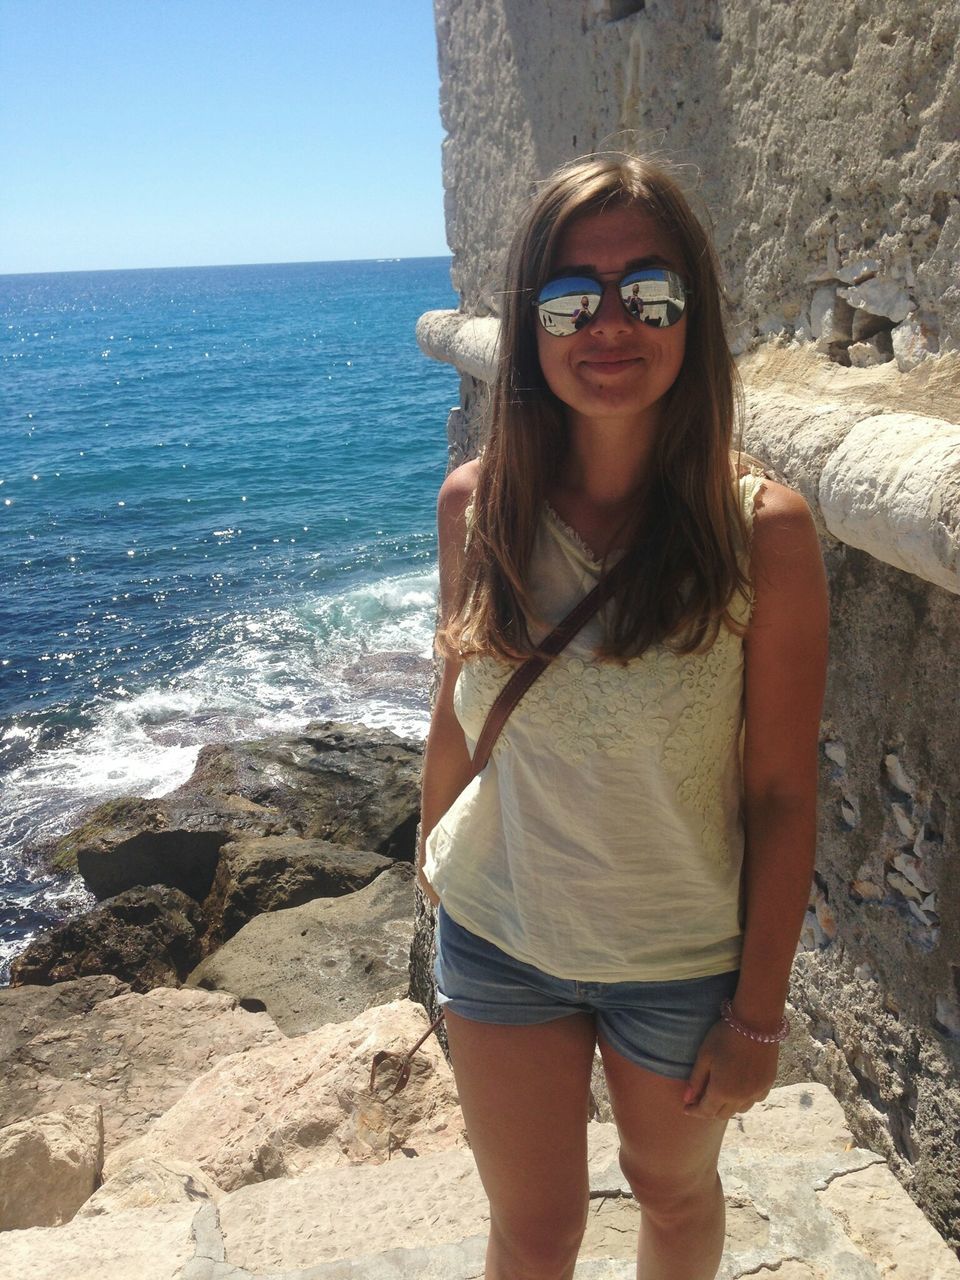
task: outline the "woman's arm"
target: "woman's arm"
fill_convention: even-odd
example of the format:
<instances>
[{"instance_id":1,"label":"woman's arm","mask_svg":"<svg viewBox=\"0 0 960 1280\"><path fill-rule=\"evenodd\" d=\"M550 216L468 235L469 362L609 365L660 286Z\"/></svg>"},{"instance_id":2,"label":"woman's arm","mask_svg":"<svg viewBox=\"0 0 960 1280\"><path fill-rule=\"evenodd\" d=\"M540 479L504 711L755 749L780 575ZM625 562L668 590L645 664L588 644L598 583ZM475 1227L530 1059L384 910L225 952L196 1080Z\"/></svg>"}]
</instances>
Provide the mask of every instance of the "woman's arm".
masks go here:
<instances>
[{"instance_id":1,"label":"woman's arm","mask_svg":"<svg viewBox=\"0 0 960 1280\"><path fill-rule=\"evenodd\" d=\"M472 766L464 735L454 712L453 693L461 663L449 657L443 660L443 668L426 744L422 776L421 828L418 852L418 880L426 896L436 906L439 899L423 873L424 848L427 837L470 779ZM457 468L445 480L438 499L438 536L441 626L446 620L456 598L463 562L463 552L466 536L466 510L475 488L478 463L474 461Z\"/></svg>"},{"instance_id":2,"label":"woman's arm","mask_svg":"<svg viewBox=\"0 0 960 1280\"><path fill-rule=\"evenodd\" d=\"M740 978L732 1004L733 1014L745 1025L765 1033L777 1029L788 992L790 971L810 891L816 840L817 751L827 658L828 604L826 580L814 522L802 497L781 485L767 482L754 518L752 568L755 602L745 646L745 731L743 768L745 847L743 887L745 920ZM742 1110L766 1095L776 1075L777 1047L757 1044L721 1022L710 1034L702 1052L692 1078L688 1113L712 1115Z\"/></svg>"}]
</instances>

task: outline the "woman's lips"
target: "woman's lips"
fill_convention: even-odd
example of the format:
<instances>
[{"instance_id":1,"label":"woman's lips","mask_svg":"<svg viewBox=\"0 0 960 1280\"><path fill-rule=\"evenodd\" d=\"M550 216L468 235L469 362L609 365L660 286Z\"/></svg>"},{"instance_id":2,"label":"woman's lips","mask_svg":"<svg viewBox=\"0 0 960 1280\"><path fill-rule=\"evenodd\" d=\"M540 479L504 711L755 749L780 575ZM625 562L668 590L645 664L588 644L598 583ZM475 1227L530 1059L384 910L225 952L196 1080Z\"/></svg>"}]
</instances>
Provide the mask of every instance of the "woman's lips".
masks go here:
<instances>
[{"instance_id":1,"label":"woman's lips","mask_svg":"<svg viewBox=\"0 0 960 1280\"><path fill-rule=\"evenodd\" d=\"M595 356L581 360L581 366L589 370L605 373L614 373L633 368L639 363L641 357L615 356Z\"/></svg>"}]
</instances>

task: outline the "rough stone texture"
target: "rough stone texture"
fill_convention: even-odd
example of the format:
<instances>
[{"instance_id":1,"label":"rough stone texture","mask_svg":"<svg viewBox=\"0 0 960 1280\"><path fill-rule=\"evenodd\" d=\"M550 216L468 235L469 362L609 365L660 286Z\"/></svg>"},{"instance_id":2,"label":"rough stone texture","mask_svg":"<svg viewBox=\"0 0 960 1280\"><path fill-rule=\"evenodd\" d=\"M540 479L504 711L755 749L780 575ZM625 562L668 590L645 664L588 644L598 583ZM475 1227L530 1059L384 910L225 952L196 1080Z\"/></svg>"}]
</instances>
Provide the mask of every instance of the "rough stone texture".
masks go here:
<instances>
[{"instance_id":1,"label":"rough stone texture","mask_svg":"<svg viewBox=\"0 0 960 1280\"><path fill-rule=\"evenodd\" d=\"M166 883L203 902L213 885L220 848L228 841L248 836L293 835L325 840L360 850L372 850L388 857L412 861L419 806L419 779L422 744L379 730L328 722L310 726L298 737L204 747L191 778L177 790L155 800L123 799L95 808L82 825L59 841L50 856L58 870L78 870L98 898L111 896L139 884Z\"/></svg>"},{"instance_id":2,"label":"rough stone texture","mask_svg":"<svg viewBox=\"0 0 960 1280\"><path fill-rule=\"evenodd\" d=\"M387 1164L312 1170L297 1179L281 1179L245 1187L225 1197L218 1208L227 1262L252 1272L307 1268L329 1260L375 1255L395 1249L411 1250L456 1242L489 1229L488 1207L471 1152L455 1149L413 1159L394 1159ZM614 1172L618 1142L613 1125L590 1127L591 1186L611 1193L607 1205L615 1205L625 1187L619 1168ZM581 1251L582 1257L635 1255L636 1239L613 1239L607 1215L594 1213ZM629 1253L615 1251L625 1243Z\"/></svg>"},{"instance_id":3,"label":"rough stone texture","mask_svg":"<svg viewBox=\"0 0 960 1280\"><path fill-rule=\"evenodd\" d=\"M70 1013L35 1030L29 998L12 1002L29 1028L22 1039L16 1037L0 1063L0 1115L5 1123L81 1104L103 1105L105 1151L141 1133L153 1119L171 1107L194 1079L224 1057L285 1038L265 1014L245 1012L234 996L195 990L158 988L144 995L132 993L116 995L79 1012ZM50 989L27 987L0 994L6 997L42 997L48 1001L41 1009L49 1008ZM82 983L96 982L89 979L70 984L72 998L82 1003Z\"/></svg>"},{"instance_id":4,"label":"rough stone texture","mask_svg":"<svg viewBox=\"0 0 960 1280\"><path fill-rule=\"evenodd\" d=\"M423 1005L432 1023L441 1011L438 1003L434 976L436 912L417 885L415 896L415 908L414 925L410 956L410 997Z\"/></svg>"},{"instance_id":5,"label":"rough stone texture","mask_svg":"<svg viewBox=\"0 0 960 1280\"><path fill-rule=\"evenodd\" d=\"M162 885L131 889L105 901L92 910L58 925L29 944L11 963L10 977L11 987L27 984L47 985L96 974L112 974L140 993L157 986L177 986L201 958L200 935L204 921L198 904L181 891Z\"/></svg>"},{"instance_id":6,"label":"rough stone texture","mask_svg":"<svg viewBox=\"0 0 960 1280\"><path fill-rule=\"evenodd\" d=\"M407 996L409 988L409 961L413 930L413 865L383 860L388 868L364 888L335 898L317 898L301 906L258 916L190 974L186 985L233 992L247 1008L264 1008L286 1035L294 1036L327 1024L349 1020L369 1007Z\"/></svg>"},{"instance_id":7,"label":"rough stone texture","mask_svg":"<svg viewBox=\"0 0 960 1280\"><path fill-rule=\"evenodd\" d=\"M133 1209L143 1209L161 1205L190 1204L196 1209L200 1204L219 1201L223 1193L197 1166L171 1159L139 1159L131 1162L101 1185L83 1205L79 1212L79 1217L93 1217Z\"/></svg>"},{"instance_id":8,"label":"rough stone texture","mask_svg":"<svg viewBox=\"0 0 960 1280\"><path fill-rule=\"evenodd\" d=\"M808 1037L794 1040L783 1059L781 1079L816 1077L827 1084L842 1104L858 1140L883 1154L898 1177L948 1240L957 1228L960 1159L955 1138L958 1112L956 1083L955 1046L912 1024L906 1010L895 1003L907 995L908 975L875 969L866 960L857 965L836 953L834 943L805 953L795 965L793 981L794 1014Z\"/></svg>"},{"instance_id":9,"label":"rough stone texture","mask_svg":"<svg viewBox=\"0 0 960 1280\"><path fill-rule=\"evenodd\" d=\"M177 1204L122 1212L94 1218L75 1217L69 1224L56 1228L39 1228L0 1234L0 1275L38 1280L175 1280L196 1251L191 1226L197 1211L195 1205Z\"/></svg>"},{"instance_id":10,"label":"rough stone texture","mask_svg":"<svg viewBox=\"0 0 960 1280\"><path fill-rule=\"evenodd\" d=\"M233 841L222 847L212 888L202 907L207 921L206 950L211 950L233 936L247 923L259 914L298 906L314 898L339 896L360 889L391 865L391 860L369 851L348 849L322 840L307 840L294 836L277 836Z\"/></svg>"},{"instance_id":11,"label":"rough stone texture","mask_svg":"<svg viewBox=\"0 0 960 1280\"><path fill-rule=\"evenodd\" d=\"M425 355L453 364L463 372L476 379L489 382L496 367L500 328L499 321L493 317L475 317L452 311L432 311L424 314L417 323L417 340Z\"/></svg>"},{"instance_id":12,"label":"rough stone texture","mask_svg":"<svg viewBox=\"0 0 960 1280\"><path fill-rule=\"evenodd\" d=\"M59 1229L15 1232L0 1236L0 1273L87 1280L144 1275L159 1280L474 1280L482 1273L487 1221L485 1200L469 1152L454 1149L376 1164L308 1168L297 1177L282 1176L222 1194L193 1167L170 1162L133 1165L104 1185L72 1223ZM910 1280L958 1280L960 1266L874 1154L854 1148L837 1104L822 1087L805 1085L778 1090L734 1124L721 1163L727 1201L727 1239L719 1280L769 1274L789 1280L876 1280L896 1274ZM633 1280L638 1211L617 1164L617 1134L610 1124L589 1127L591 1204L575 1280ZM141 1209L126 1207L138 1186L142 1192ZM112 1187L121 1190L112 1202L104 1194Z\"/></svg>"},{"instance_id":13,"label":"rough stone texture","mask_svg":"<svg viewBox=\"0 0 960 1280\"><path fill-rule=\"evenodd\" d=\"M848 538L841 521L845 505L858 509L871 523L870 555L902 569L906 542L913 572L950 590L957 591L956 531L960 518L960 461L957 449L938 449L938 442L954 441L960 421L960 357L944 357L901 375L890 365L868 370L847 370L793 345L765 348L738 362L747 394L742 445L764 461L769 472L803 494L827 543L835 538L861 545L855 530ZM901 442L895 429L887 444L897 457L909 455L898 477L884 451L869 449L860 464L847 439L872 434L859 423L897 424L903 416L936 420L921 441L911 432ZM913 497L913 508L904 499L920 490L932 494L925 527L915 511L923 498ZM923 442L930 448L929 458L923 458Z\"/></svg>"},{"instance_id":14,"label":"rough stone texture","mask_svg":"<svg viewBox=\"0 0 960 1280\"><path fill-rule=\"evenodd\" d=\"M396 1158L384 1165L314 1169L297 1178L279 1178L238 1189L224 1198L218 1209L227 1262L251 1272L270 1272L282 1268L299 1269L356 1254L377 1254L392 1248L410 1249L455 1241L487 1230L490 1215L471 1151L455 1150L410 1159Z\"/></svg>"},{"instance_id":15,"label":"rough stone texture","mask_svg":"<svg viewBox=\"0 0 960 1280\"><path fill-rule=\"evenodd\" d=\"M224 1191L267 1179L297 1175L312 1167L385 1160L407 1154L422 1155L463 1145L464 1135L452 1074L434 1038L427 1041L414 1060L409 1083L396 1097L389 1097L390 1073L378 1079L377 1093L369 1091L372 1056L382 1049L407 1051L428 1025L421 1007L402 1000L366 1011L349 1023L337 1024L221 1061L199 1078L140 1138L107 1156L106 1175L110 1177L133 1160L150 1157L181 1160L198 1167Z\"/></svg>"},{"instance_id":16,"label":"rough stone texture","mask_svg":"<svg viewBox=\"0 0 960 1280\"><path fill-rule=\"evenodd\" d=\"M817 876L803 939L804 953L795 966L793 997L812 1034L803 1066L830 1085L846 1107L857 1137L882 1152L943 1233L960 1240L960 1161L954 1136L960 1127L960 1038L949 1022L960 1001L960 869L955 855L960 794L955 763L960 756L960 665L944 657L960 653L960 601L841 544L826 545L833 611L833 653L823 717Z\"/></svg>"},{"instance_id":17,"label":"rough stone texture","mask_svg":"<svg viewBox=\"0 0 960 1280\"><path fill-rule=\"evenodd\" d=\"M831 1182L819 1195L822 1203L837 1217L856 1246L874 1260L883 1275L908 1276L912 1273L925 1276L925 1280L946 1280L960 1276L960 1262L947 1254L941 1239L916 1206L904 1200L900 1186L886 1164L876 1164Z\"/></svg>"},{"instance_id":18,"label":"rough stone texture","mask_svg":"<svg viewBox=\"0 0 960 1280\"><path fill-rule=\"evenodd\" d=\"M517 210L536 180L567 158L616 143L668 152L684 164L689 185L699 184L727 274L739 343L786 330L812 340L814 294L858 289L870 316L888 330L906 308L926 325L940 351L960 349L960 288L955 269L960 243L960 5L934 0L839 5L827 10L810 0L772 7L718 0L650 0L645 3L488 0L475 6L440 0L437 7L442 119L448 134L443 151L448 239L454 252L454 281L472 315L498 310L501 262ZM853 334L842 330L834 354L842 359Z\"/></svg>"},{"instance_id":19,"label":"rough stone texture","mask_svg":"<svg viewBox=\"0 0 960 1280\"><path fill-rule=\"evenodd\" d=\"M378 1166L308 1172L300 1178L242 1188L220 1202L219 1228L212 1205L199 1214L194 1230L209 1262L196 1261L186 1276L201 1280L268 1274L306 1280L337 1276L477 1276L487 1219L483 1193L467 1153L451 1152ZM734 1139L721 1167L727 1189L727 1247L719 1276L729 1279L765 1272L824 1280L866 1280L890 1273L891 1249L860 1230L855 1237L846 1231L847 1214L856 1219L876 1187L899 1198L885 1206L897 1226L886 1230L899 1249L900 1275L955 1280L960 1267L891 1179L884 1183L876 1156L853 1148L838 1108L821 1088L782 1090L751 1113L751 1121ZM590 1128L591 1210L576 1273L578 1277L632 1277L638 1215L616 1161L617 1137L611 1125ZM833 1194L829 1202L819 1196L825 1186Z\"/></svg>"},{"instance_id":20,"label":"rough stone texture","mask_svg":"<svg viewBox=\"0 0 960 1280\"><path fill-rule=\"evenodd\" d=\"M227 1262L251 1272L306 1268L325 1261L454 1243L488 1230L488 1206L470 1152L454 1151L376 1166L313 1170L297 1179L283 1179L242 1188L221 1200L219 1212ZM825 1248L828 1257L839 1255L837 1222L817 1204L812 1194L827 1169L844 1184L853 1170L870 1169L879 1157L854 1148L841 1109L822 1086L795 1086L775 1091L765 1102L733 1123L721 1173L733 1189L728 1192L727 1275L739 1273L735 1266L782 1263L799 1236L805 1236L804 1256L814 1258ZM580 1255L582 1259L635 1259L639 1212L617 1163L618 1139L613 1124L589 1125L591 1211ZM927 1255L914 1257L919 1279L925 1259L950 1259L942 1242L881 1163L890 1187L898 1188L897 1215L905 1249L926 1241ZM802 1223L771 1221L770 1199L786 1204L792 1194L802 1198L813 1218ZM761 1188L760 1163L768 1157L770 1186ZM853 1212L857 1194L835 1199ZM861 1272L839 1271L835 1275L877 1275L865 1266ZM740 1169L750 1169L746 1183Z\"/></svg>"},{"instance_id":21,"label":"rough stone texture","mask_svg":"<svg viewBox=\"0 0 960 1280\"><path fill-rule=\"evenodd\" d=\"M871 553L876 558L960 594L960 428L942 420L901 413L871 416L857 422L827 461L820 478L819 506L829 532L843 543Z\"/></svg>"},{"instance_id":22,"label":"rough stone texture","mask_svg":"<svg viewBox=\"0 0 960 1280\"><path fill-rule=\"evenodd\" d=\"M8 1069L7 1064L13 1062L18 1052L32 1037L62 1021L88 1012L101 1002L129 992L129 988L113 976L97 976L62 982L51 988L26 987L22 988L0 988L0 1077ZM12 1117L0 1106L0 1123L8 1123Z\"/></svg>"},{"instance_id":23,"label":"rough stone texture","mask_svg":"<svg viewBox=\"0 0 960 1280\"><path fill-rule=\"evenodd\" d=\"M47 1226L57 1226L70 1220L97 1187L103 1164L104 1142L102 1108L94 1105L80 1105L63 1112L50 1112L0 1128L0 1232Z\"/></svg>"}]
</instances>

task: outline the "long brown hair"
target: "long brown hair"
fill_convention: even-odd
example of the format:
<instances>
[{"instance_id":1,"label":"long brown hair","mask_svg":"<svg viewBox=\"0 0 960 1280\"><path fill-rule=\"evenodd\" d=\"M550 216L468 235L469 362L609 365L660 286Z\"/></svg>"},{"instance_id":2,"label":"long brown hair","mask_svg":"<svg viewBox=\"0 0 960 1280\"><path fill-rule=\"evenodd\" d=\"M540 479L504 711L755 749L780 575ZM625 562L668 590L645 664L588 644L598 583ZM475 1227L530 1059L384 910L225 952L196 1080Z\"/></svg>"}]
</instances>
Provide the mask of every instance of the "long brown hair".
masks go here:
<instances>
[{"instance_id":1,"label":"long brown hair","mask_svg":"<svg viewBox=\"0 0 960 1280\"><path fill-rule=\"evenodd\" d=\"M572 220L620 204L653 216L677 246L690 293L684 361L663 405L663 420L670 428L657 433L651 467L625 531L625 577L607 617L603 656L624 660L661 641L682 654L710 647L722 623L738 629L730 613L731 600L749 586L737 557L747 535L732 481L730 452L740 385L724 330L715 250L675 179L662 168L641 157L620 153L591 156L566 164L545 181L521 221L508 254L498 368L490 402L489 431L481 459L459 594L440 637L442 649L465 656L487 654L514 661L535 651L527 626L531 616L528 569L543 505L563 466L568 441L563 404L549 390L539 364L532 297L548 278L557 241Z\"/></svg>"}]
</instances>

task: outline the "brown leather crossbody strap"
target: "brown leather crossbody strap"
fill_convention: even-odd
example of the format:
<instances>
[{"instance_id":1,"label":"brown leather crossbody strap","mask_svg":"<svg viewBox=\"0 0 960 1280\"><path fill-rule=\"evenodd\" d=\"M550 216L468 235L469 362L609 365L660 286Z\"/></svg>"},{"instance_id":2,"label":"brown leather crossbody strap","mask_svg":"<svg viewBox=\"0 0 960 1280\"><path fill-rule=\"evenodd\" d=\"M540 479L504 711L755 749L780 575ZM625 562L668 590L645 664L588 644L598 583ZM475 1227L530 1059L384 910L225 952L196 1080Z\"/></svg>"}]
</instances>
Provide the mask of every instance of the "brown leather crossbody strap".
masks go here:
<instances>
[{"instance_id":1,"label":"brown leather crossbody strap","mask_svg":"<svg viewBox=\"0 0 960 1280\"><path fill-rule=\"evenodd\" d=\"M618 562L574 608L557 625L539 645L539 651L521 664L500 691L489 712L483 726L472 758L473 770L471 777L475 777L485 768L495 743L515 706L538 677L610 597L616 589L619 579L618 570L622 562Z\"/></svg>"},{"instance_id":2,"label":"brown leather crossbody strap","mask_svg":"<svg viewBox=\"0 0 960 1280\"><path fill-rule=\"evenodd\" d=\"M493 747L511 712L527 690L551 662L613 594L623 574L621 560L560 622L540 644L538 654L529 658L518 667L498 695L485 721L472 758L473 770L471 777L476 777L486 765ZM392 1063L398 1072L390 1096L399 1092L407 1085L414 1055L427 1038L438 1029L444 1018L443 1011L406 1054L384 1050L375 1054L371 1065L370 1092L375 1090L378 1070L386 1063Z\"/></svg>"}]
</instances>

